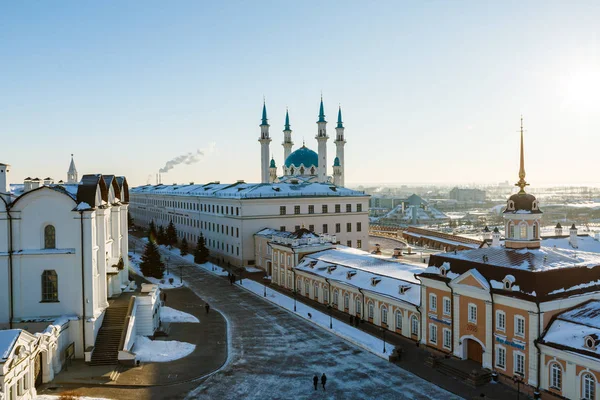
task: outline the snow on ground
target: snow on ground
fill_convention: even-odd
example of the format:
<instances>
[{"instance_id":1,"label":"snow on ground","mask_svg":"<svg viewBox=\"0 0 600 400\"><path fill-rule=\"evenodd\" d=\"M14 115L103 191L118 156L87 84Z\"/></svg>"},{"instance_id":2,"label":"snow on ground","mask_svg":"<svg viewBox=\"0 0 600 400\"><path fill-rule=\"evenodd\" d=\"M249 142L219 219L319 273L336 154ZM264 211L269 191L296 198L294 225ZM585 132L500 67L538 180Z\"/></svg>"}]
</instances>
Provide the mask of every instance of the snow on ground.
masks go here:
<instances>
[{"instance_id":1,"label":"snow on ground","mask_svg":"<svg viewBox=\"0 0 600 400\"><path fill-rule=\"evenodd\" d=\"M332 332L338 336L347 340L387 360L392 353L394 347L386 344L386 352L383 354L383 341L371 335L337 320L333 318L333 328ZM296 304L297 310L297 314L315 324L329 330L330 322L329 315L325 314L297 301ZM265 299L282 307L293 312L294 306L294 299L267 288L267 296ZM264 293L264 286L252 280L246 279L241 285L238 281L236 284L254 293L263 297ZM307 316L310 312L311 317Z\"/></svg>"},{"instance_id":2,"label":"snow on ground","mask_svg":"<svg viewBox=\"0 0 600 400\"><path fill-rule=\"evenodd\" d=\"M223 276L227 276L229 273L225 270L209 262L208 262L204 264L197 264L198 267L210 272L216 275Z\"/></svg>"},{"instance_id":3,"label":"snow on ground","mask_svg":"<svg viewBox=\"0 0 600 400\"><path fill-rule=\"evenodd\" d=\"M133 349L137 359L143 362L167 362L186 357L194 351L196 346L190 343L175 341L150 340L149 338L142 336L137 336Z\"/></svg>"},{"instance_id":4,"label":"snow on ground","mask_svg":"<svg viewBox=\"0 0 600 400\"><path fill-rule=\"evenodd\" d=\"M162 289L170 289L182 287L183 285L181 281L180 276L175 273L178 271L172 272L170 270L168 274L165 272L163 279L159 279L151 277L145 277L140 268L141 254L135 254L129 251L130 261L130 268L134 270L137 274L144 277L150 282L157 285ZM166 249L163 245L159 247ZM170 283L171 278L173 283Z\"/></svg>"},{"instance_id":5,"label":"snow on ground","mask_svg":"<svg viewBox=\"0 0 600 400\"><path fill-rule=\"evenodd\" d=\"M163 306L160 311L161 315L161 321L171 323L199 323L200 321L194 316L188 313L165 306Z\"/></svg>"},{"instance_id":6,"label":"snow on ground","mask_svg":"<svg viewBox=\"0 0 600 400\"><path fill-rule=\"evenodd\" d=\"M245 268L247 272L252 272L250 273L259 272L264 272L263 270L255 267L246 266Z\"/></svg>"}]
</instances>

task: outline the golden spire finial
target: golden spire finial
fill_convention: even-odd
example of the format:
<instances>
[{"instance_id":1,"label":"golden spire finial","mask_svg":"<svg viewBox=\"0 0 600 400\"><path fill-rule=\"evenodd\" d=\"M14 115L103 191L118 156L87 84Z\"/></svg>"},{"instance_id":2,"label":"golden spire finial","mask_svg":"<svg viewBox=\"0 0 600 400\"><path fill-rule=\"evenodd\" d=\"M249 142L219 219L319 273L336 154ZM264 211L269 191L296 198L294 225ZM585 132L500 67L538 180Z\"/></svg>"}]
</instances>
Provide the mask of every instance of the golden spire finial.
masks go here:
<instances>
[{"instance_id":1,"label":"golden spire finial","mask_svg":"<svg viewBox=\"0 0 600 400\"><path fill-rule=\"evenodd\" d=\"M525 192L524 188L529 185L525 180L526 175L524 165L524 152L523 131L524 133L523 126L523 117L521 114L521 118L520 141L521 139L520 148L520 162L519 177L519 181L514 185L520 188L519 194L524 194Z\"/></svg>"}]
</instances>

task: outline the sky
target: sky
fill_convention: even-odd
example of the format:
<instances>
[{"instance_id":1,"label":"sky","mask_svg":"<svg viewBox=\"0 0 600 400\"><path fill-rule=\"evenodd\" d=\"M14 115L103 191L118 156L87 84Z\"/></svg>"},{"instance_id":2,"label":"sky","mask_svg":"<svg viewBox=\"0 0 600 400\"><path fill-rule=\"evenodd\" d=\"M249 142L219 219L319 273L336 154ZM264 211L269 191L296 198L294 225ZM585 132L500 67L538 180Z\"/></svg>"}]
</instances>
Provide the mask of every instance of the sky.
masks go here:
<instances>
[{"instance_id":1,"label":"sky","mask_svg":"<svg viewBox=\"0 0 600 400\"><path fill-rule=\"evenodd\" d=\"M518 181L520 115L524 118L527 180L533 184L600 184L597 162L600 134L600 2L595 1L409 1L304 1L300 2L260 1L146 1L58 2L36 1L2 3L0 12L0 162L12 165L11 181L17 183L26 177L65 179L72 153L79 172L126 175L131 186L156 182L156 173L171 159L189 152L199 154L195 163L176 166L162 176L163 183L260 181L259 129L263 98L267 105L271 137L271 152L279 168L283 163L282 134L286 106L289 110L295 150L304 142L315 151L319 101L322 92L330 137L334 138L337 109L341 104L346 130L346 184L387 183L475 184ZM328 145L329 164L333 164L335 147L331 138Z\"/></svg>"}]
</instances>

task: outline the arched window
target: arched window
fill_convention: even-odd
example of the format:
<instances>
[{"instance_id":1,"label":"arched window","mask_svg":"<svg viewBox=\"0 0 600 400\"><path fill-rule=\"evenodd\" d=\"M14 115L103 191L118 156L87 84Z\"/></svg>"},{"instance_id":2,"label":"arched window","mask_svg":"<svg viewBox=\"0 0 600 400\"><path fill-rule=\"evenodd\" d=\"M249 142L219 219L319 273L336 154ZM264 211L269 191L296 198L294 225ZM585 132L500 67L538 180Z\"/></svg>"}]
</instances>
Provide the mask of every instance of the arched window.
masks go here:
<instances>
[{"instance_id":1,"label":"arched window","mask_svg":"<svg viewBox=\"0 0 600 400\"><path fill-rule=\"evenodd\" d=\"M538 224L536 223L534 223L533 228L533 239L537 239L538 237Z\"/></svg>"},{"instance_id":2,"label":"arched window","mask_svg":"<svg viewBox=\"0 0 600 400\"><path fill-rule=\"evenodd\" d=\"M581 396L583 400L591 400L595 399L595 395L596 383L594 376L590 373L586 373L582 374L582 387L581 392L582 396Z\"/></svg>"},{"instance_id":3,"label":"arched window","mask_svg":"<svg viewBox=\"0 0 600 400\"><path fill-rule=\"evenodd\" d=\"M325 290L323 290L323 302L325 303L329 303L329 289Z\"/></svg>"},{"instance_id":4,"label":"arched window","mask_svg":"<svg viewBox=\"0 0 600 400\"><path fill-rule=\"evenodd\" d=\"M309 296L309 282L307 279L305 282L305 293L308 298Z\"/></svg>"},{"instance_id":5,"label":"arched window","mask_svg":"<svg viewBox=\"0 0 600 400\"><path fill-rule=\"evenodd\" d=\"M349 295L347 292L344 296L344 307L345 309L349 309Z\"/></svg>"},{"instance_id":6,"label":"arched window","mask_svg":"<svg viewBox=\"0 0 600 400\"><path fill-rule=\"evenodd\" d=\"M334 305L338 305L338 293L337 288L335 291L334 289L333 296L333 303Z\"/></svg>"},{"instance_id":7,"label":"arched window","mask_svg":"<svg viewBox=\"0 0 600 400\"><path fill-rule=\"evenodd\" d=\"M361 299L358 295L355 299L355 306L356 314L361 314Z\"/></svg>"},{"instance_id":8,"label":"arched window","mask_svg":"<svg viewBox=\"0 0 600 400\"><path fill-rule=\"evenodd\" d=\"M292 166L290 170L290 175L293 175L295 170L294 169Z\"/></svg>"},{"instance_id":9,"label":"arched window","mask_svg":"<svg viewBox=\"0 0 600 400\"><path fill-rule=\"evenodd\" d=\"M387 325L388 321L387 315L388 317L388 312L387 307L383 306L382 305L381 312L381 321L382 323Z\"/></svg>"},{"instance_id":10,"label":"arched window","mask_svg":"<svg viewBox=\"0 0 600 400\"><path fill-rule=\"evenodd\" d=\"M551 364L550 371L550 387L558 390L561 390L562 380L562 370L561 365L555 362Z\"/></svg>"},{"instance_id":11,"label":"arched window","mask_svg":"<svg viewBox=\"0 0 600 400\"><path fill-rule=\"evenodd\" d=\"M299 278L298 277L295 290L298 292L300 292L302 287L301 283L301 279Z\"/></svg>"},{"instance_id":12,"label":"arched window","mask_svg":"<svg viewBox=\"0 0 600 400\"><path fill-rule=\"evenodd\" d=\"M374 317L374 306L373 302L369 302L368 307L368 318L373 319Z\"/></svg>"},{"instance_id":13,"label":"arched window","mask_svg":"<svg viewBox=\"0 0 600 400\"><path fill-rule=\"evenodd\" d=\"M509 223L509 237L511 238L515 238L515 234L514 225L511 223Z\"/></svg>"},{"instance_id":14,"label":"arched window","mask_svg":"<svg viewBox=\"0 0 600 400\"><path fill-rule=\"evenodd\" d=\"M300 170L300 175L304 175L305 170L304 167L301 167Z\"/></svg>"},{"instance_id":15,"label":"arched window","mask_svg":"<svg viewBox=\"0 0 600 400\"><path fill-rule=\"evenodd\" d=\"M313 296L316 298L318 298L319 288L319 286L317 282L315 282L314 285L314 291Z\"/></svg>"},{"instance_id":16,"label":"arched window","mask_svg":"<svg viewBox=\"0 0 600 400\"><path fill-rule=\"evenodd\" d=\"M58 283L56 271L52 270L45 270L42 274L42 302L58 302Z\"/></svg>"},{"instance_id":17,"label":"arched window","mask_svg":"<svg viewBox=\"0 0 600 400\"><path fill-rule=\"evenodd\" d=\"M418 337L419 331L419 323L418 319L414 314L411 318L411 334L413 335L417 335Z\"/></svg>"},{"instance_id":18,"label":"arched window","mask_svg":"<svg viewBox=\"0 0 600 400\"><path fill-rule=\"evenodd\" d=\"M527 226L525 223L521 223L523 224L520 224L520 239L527 239Z\"/></svg>"},{"instance_id":19,"label":"arched window","mask_svg":"<svg viewBox=\"0 0 600 400\"><path fill-rule=\"evenodd\" d=\"M401 311L396 311L395 317L396 321L396 329L401 330L402 328L402 319L403 317Z\"/></svg>"},{"instance_id":20,"label":"arched window","mask_svg":"<svg viewBox=\"0 0 600 400\"><path fill-rule=\"evenodd\" d=\"M315 173L315 169L313 166L310 171L311 171L311 175L314 175Z\"/></svg>"},{"instance_id":21,"label":"arched window","mask_svg":"<svg viewBox=\"0 0 600 400\"><path fill-rule=\"evenodd\" d=\"M55 227L52 225L47 225L44 229L44 248L47 249L54 249L56 248L56 244Z\"/></svg>"},{"instance_id":22,"label":"arched window","mask_svg":"<svg viewBox=\"0 0 600 400\"><path fill-rule=\"evenodd\" d=\"M288 277L288 289L292 289L292 274L289 274Z\"/></svg>"}]
</instances>

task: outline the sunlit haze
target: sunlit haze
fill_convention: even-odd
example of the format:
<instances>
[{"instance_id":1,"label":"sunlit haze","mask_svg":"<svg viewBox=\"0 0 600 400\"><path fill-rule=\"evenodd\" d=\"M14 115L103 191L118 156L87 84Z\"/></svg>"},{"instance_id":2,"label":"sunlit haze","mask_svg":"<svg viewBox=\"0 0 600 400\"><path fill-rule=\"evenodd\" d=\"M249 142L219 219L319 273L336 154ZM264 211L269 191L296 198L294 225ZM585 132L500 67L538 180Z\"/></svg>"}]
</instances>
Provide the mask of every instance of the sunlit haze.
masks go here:
<instances>
[{"instance_id":1,"label":"sunlit haze","mask_svg":"<svg viewBox=\"0 0 600 400\"><path fill-rule=\"evenodd\" d=\"M288 106L295 150L303 143L316 151L317 113L322 92L330 137L334 137L338 105L342 106L346 135L346 184L385 183L515 183L518 171L520 115L525 125L525 166L530 184L600 184L597 165L600 129L600 1L407 2L201 2L197 1L93 2L5 2L0 13L0 134L2 138L0 162L13 165L11 180L16 184L28 176L64 179L73 152L80 176L86 173L124 174L133 186L156 182L156 175L169 159L192 152L198 161L178 165L162 175L163 182L260 181L259 126L264 95L271 127L271 150L278 168L283 164L282 140L285 111ZM328 151L333 154L335 146L330 138Z\"/></svg>"}]
</instances>

